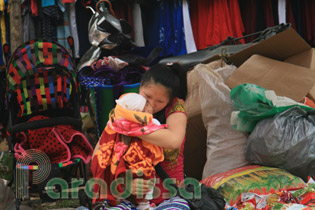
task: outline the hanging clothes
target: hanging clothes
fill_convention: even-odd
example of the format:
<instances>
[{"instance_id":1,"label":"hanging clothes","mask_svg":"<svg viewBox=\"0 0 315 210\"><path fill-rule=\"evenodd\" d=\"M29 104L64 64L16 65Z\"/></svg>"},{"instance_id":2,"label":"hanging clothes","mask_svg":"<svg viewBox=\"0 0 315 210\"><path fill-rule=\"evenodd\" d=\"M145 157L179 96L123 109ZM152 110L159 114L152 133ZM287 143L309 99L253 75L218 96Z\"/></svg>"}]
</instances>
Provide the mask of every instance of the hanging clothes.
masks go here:
<instances>
[{"instance_id":1,"label":"hanging clothes","mask_svg":"<svg viewBox=\"0 0 315 210\"><path fill-rule=\"evenodd\" d=\"M143 32L143 27L142 20L141 9L139 3L135 2L133 2L132 7L132 14L134 26L134 41L138 47L142 47L145 46Z\"/></svg>"},{"instance_id":2,"label":"hanging clothes","mask_svg":"<svg viewBox=\"0 0 315 210\"><path fill-rule=\"evenodd\" d=\"M198 49L203 49L209 46L217 45L224 40L228 38L228 36L235 37L239 37L243 36L244 29L243 22L240 12L238 0L207 0L203 1L193 0L191 2L191 20L194 33L195 42Z\"/></svg>"},{"instance_id":3,"label":"hanging clothes","mask_svg":"<svg viewBox=\"0 0 315 210\"><path fill-rule=\"evenodd\" d=\"M246 35L251 34L256 32L256 11L257 9L256 4L256 0L241 0L243 1L239 1L240 9L245 31L244 34ZM251 36L244 39L246 40L244 41L248 42L252 41L256 38L253 36Z\"/></svg>"},{"instance_id":4,"label":"hanging clothes","mask_svg":"<svg viewBox=\"0 0 315 210\"><path fill-rule=\"evenodd\" d=\"M266 27L271 27L275 25L274 19L273 10L272 0L265 0L264 3L264 12L266 20Z\"/></svg>"},{"instance_id":5,"label":"hanging clothes","mask_svg":"<svg viewBox=\"0 0 315 210\"><path fill-rule=\"evenodd\" d=\"M190 17L189 12L189 7L188 2L187 0L183 0L182 2L183 16L184 29L185 39L186 49L187 53L189 53L196 52L197 50L194 39L192 29Z\"/></svg>"},{"instance_id":6,"label":"hanging clothes","mask_svg":"<svg viewBox=\"0 0 315 210\"><path fill-rule=\"evenodd\" d=\"M59 8L62 13L62 20L59 21L57 27L57 37L58 43L65 47L70 53L71 49L67 41L67 37L70 36L70 25L68 16L68 12L65 5L62 1L63 0L57 0L57 3Z\"/></svg>"},{"instance_id":7,"label":"hanging clothes","mask_svg":"<svg viewBox=\"0 0 315 210\"><path fill-rule=\"evenodd\" d=\"M80 57L82 57L85 53L91 46L88 36L88 25L89 21L92 16L92 11L91 13L90 9L85 8L85 6L90 6L93 8L95 8L96 1L94 0L89 1L87 0L79 0L75 5L75 13L80 15L76 15L77 28L79 41L80 45L79 52Z\"/></svg>"},{"instance_id":8,"label":"hanging clothes","mask_svg":"<svg viewBox=\"0 0 315 210\"><path fill-rule=\"evenodd\" d=\"M57 5L53 5L55 6L43 7L42 7L39 13L39 15L41 19L41 37L49 38L50 39L57 42L58 41L57 36L57 28L58 22L63 20L63 15Z\"/></svg>"},{"instance_id":9,"label":"hanging clothes","mask_svg":"<svg viewBox=\"0 0 315 210\"><path fill-rule=\"evenodd\" d=\"M287 23L291 23L291 27L296 30L297 30L294 17L292 5L290 0L286 0L286 21Z\"/></svg>"},{"instance_id":10,"label":"hanging clothes","mask_svg":"<svg viewBox=\"0 0 315 210\"><path fill-rule=\"evenodd\" d=\"M302 16L305 14L302 15L302 1L299 1L291 0L291 7L293 12L295 24L297 32L303 37L304 37L303 30L303 20Z\"/></svg>"},{"instance_id":11,"label":"hanging clothes","mask_svg":"<svg viewBox=\"0 0 315 210\"><path fill-rule=\"evenodd\" d=\"M23 0L21 3L22 5L21 10L22 8L22 28L23 38L23 42L27 42L28 41L36 38L35 28L35 24L34 19L32 13L31 6L31 2L27 0Z\"/></svg>"},{"instance_id":12,"label":"hanging clothes","mask_svg":"<svg viewBox=\"0 0 315 210\"><path fill-rule=\"evenodd\" d=\"M21 13L20 0L9 0L10 16L10 51L13 52L14 52L15 49L23 43L22 38L22 32L21 27L16 27L22 25Z\"/></svg>"},{"instance_id":13,"label":"hanging clothes","mask_svg":"<svg viewBox=\"0 0 315 210\"><path fill-rule=\"evenodd\" d=\"M235 37L242 37L245 31L243 23L241 16L240 9L239 5L238 0L229 0L228 3L229 3L228 8L229 6L229 12L231 20L231 26L234 38ZM244 40L243 39L239 40L243 43L244 43Z\"/></svg>"},{"instance_id":14,"label":"hanging clothes","mask_svg":"<svg viewBox=\"0 0 315 210\"><path fill-rule=\"evenodd\" d=\"M77 27L76 18L75 6L75 2L68 2L70 3L66 4L66 9L68 12L68 16L70 29L70 33L74 40L74 50L75 50L74 54L75 58L79 58L80 57L79 52L80 45L79 44L79 40ZM64 3L64 0L63 1Z\"/></svg>"},{"instance_id":15,"label":"hanging clothes","mask_svg":"<svg viewBox=\"0 0 315 210\"><path fill-rule=\"evenodd\" d=\"M280 25L282 23L286 23L286 0L278 0L278 7L279 21Z\"/></svg>"},{"instance_id":16,"label":"hanging clothes","mask_svg":"<svg viewBox=\"0 0 315 210\"><path fill-rule=\"evenodd\" d=\"M186 47L184 30L183 15L182 4L181 0L168 1L166 0L162 0L157 2L153 1L152 4L146 5L142 5L142 9L144 29L145 42L147 47L157 47L157 46L162 48L161 56L173 56L187 54Z\"/></svg>"},{"instance_id":17,"label":"hanging clothes","mask_svg":"<svg viewBox=\"0 0 315 210\"><path fill-rule=\"evenodd\" d=\"M75 10L74 3L68 3L64 4L62 0L58 0L58 4L59 8L63 15L63 20L58 22L57 31L58 43L59 43L71 52L71 48L68 43L67 38L70 36L72 36L74 40L74 48L75 52L73 52L75 58L79 58L79 42L77 28L76 23Z\"/></svg>"}]
</instances>

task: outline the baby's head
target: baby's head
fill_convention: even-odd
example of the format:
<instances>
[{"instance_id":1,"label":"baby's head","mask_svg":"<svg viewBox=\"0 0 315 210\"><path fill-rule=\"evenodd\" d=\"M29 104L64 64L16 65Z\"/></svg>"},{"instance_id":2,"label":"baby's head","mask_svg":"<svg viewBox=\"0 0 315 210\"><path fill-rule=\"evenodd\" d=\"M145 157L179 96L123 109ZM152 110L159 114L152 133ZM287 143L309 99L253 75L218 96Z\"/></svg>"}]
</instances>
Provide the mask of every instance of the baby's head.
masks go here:
<instances>
[{"instance_id":1,"label":"baby's head","mask_svg":"<svg viewBox=\"0 0 315 210\"><path fill-rule=\"evenodd\" d=\"M116 103L123 107L123 108L128 110L135 111L143 112L152 113L153 110L149 103L147 103L147 101L142 95L135 93L127 93L129 94L125 94L122 96L117 100L116 99Z\"/></svg>"}]
</instances>

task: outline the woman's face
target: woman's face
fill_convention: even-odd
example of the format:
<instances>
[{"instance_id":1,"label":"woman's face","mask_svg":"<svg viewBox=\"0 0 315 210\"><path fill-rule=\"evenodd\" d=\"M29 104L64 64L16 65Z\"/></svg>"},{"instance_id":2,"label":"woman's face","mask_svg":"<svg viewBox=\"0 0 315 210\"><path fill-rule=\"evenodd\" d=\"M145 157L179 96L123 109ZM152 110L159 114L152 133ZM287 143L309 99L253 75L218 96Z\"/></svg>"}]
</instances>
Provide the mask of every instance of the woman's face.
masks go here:
<instances>
[{"instance_id":1,"label":"woman's face","mask_svg":"<svg viewBox=\"0 0 315 210\"><path fill-rule=\"evenodd\" d=\"M153 113L156 113L160 111L164 108L166 107L169 102L169 94L168 89L163 86L164 85L152 83L148 83L143 86L140 86L139 90L139 94L146 98L146 99L149 104L153 109Z\"/></svg>"}]
</instances>

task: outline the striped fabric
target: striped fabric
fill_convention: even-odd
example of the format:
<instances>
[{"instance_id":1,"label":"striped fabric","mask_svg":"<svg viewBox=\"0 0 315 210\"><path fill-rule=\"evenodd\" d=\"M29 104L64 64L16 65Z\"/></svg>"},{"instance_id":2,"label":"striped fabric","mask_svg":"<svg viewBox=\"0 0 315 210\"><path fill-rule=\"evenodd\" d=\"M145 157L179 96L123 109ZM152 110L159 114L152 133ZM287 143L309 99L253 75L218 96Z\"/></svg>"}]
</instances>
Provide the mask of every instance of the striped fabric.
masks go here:
<instances>
[{"instance_id":1,"label":"striped fabric","mask_svg":"<svg viewBox=\"0 0 315 210\"><path fill-rule=\"evenodd\" d=\"M20 108L20 112L18 116L28 115L35 111L46 110L52 108L63 108L69 101L73 88L77 91L76 74L70 54L60 45L56 43L39 40L32 40L20 46L13 54L8 62L7 85L9 100L15 92Z\"/></svg>"},{"instance_id":2,"label":"striped fabric","mask_svg":"<svg viewBox=\"0 0 315 210\"><path fill-rule=\"evenodd\" d=\"M181 198L177 196L164 201L155 208L153 209L156 210L186 210L190 210L188 202L182 198Z\"/></svg>"},{"instance_id":3,"label":"striped fabric","mask_svg":"<svg viewBox=\"0 0 315 210\"><path fill-rule=\"evenodd\" d=\"M157 210L190 210L189 206L186 200L183 199L177 196L164 201L156 207L154 209L152 206L152 209ZM110 207L106 201L102 205L99 209L100 210L137 210L137 209L131 202L127 200L123 200L120 204L114 207Z\"/></svg>"}]
</instances>

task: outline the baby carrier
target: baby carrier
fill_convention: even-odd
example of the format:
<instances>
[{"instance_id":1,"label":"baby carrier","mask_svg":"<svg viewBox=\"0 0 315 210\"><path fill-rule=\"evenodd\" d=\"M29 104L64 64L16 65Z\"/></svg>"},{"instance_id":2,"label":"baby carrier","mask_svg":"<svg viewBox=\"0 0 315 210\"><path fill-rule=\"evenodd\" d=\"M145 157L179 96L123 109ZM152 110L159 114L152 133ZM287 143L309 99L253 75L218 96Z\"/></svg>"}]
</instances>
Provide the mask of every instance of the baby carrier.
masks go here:
<instances>
[{"instance_id":1,"label":"baby carrier","mask_svg":"<svg viewBox=\"0 0 315 210\"><path fill-rule=\"evenodd\" d=\"M70 194L64 190L76 186L71 195L72 198L79 197L81 206L88 200L83 189L77 191L79 186L84 186L87 180L85 165L91 158L93 148L81 132L81 124L79 104L79 88L76 77L76 70L74 60L65 48L54 42L43 40L31 40L18 47L7 62L6 81L6 92L9 116L8 131L8 139L9 147L14 157L13 165L14 169L14 183L16 195L16 206L18 210L21 201L29 200L33 193L39 193L41 201L49 201L57 199L68 199ZM68 40L70 47L73 40L69 36Z\"/></svg>"}]
</instances>

